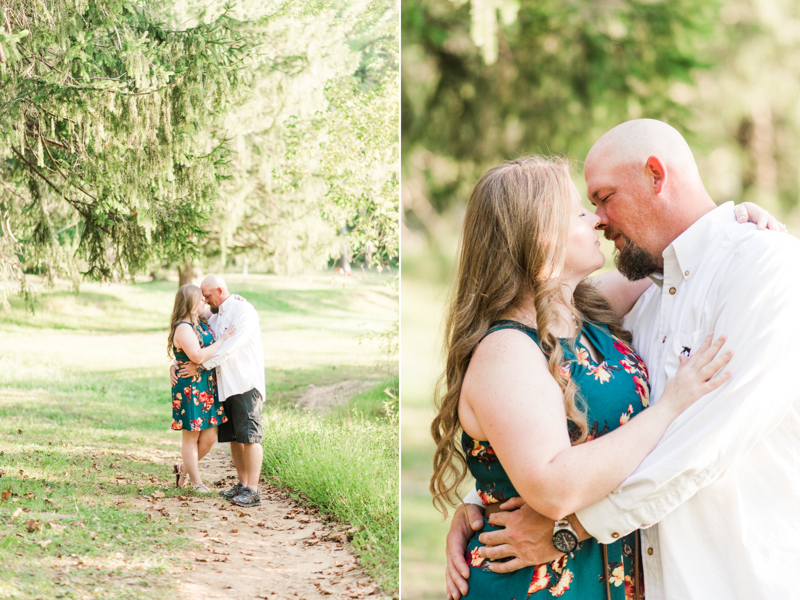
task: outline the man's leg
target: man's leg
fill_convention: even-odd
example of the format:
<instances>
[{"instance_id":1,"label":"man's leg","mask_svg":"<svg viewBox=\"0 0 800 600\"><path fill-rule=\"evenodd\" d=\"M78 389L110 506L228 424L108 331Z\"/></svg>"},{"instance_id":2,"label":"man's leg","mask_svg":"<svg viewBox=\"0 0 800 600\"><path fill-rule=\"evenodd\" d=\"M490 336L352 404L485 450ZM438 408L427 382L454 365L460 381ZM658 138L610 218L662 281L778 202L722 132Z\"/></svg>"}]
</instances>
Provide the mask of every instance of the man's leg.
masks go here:
<instances>
[{"instance_id":1,"label":"man's leg","mask_svg":"<svg viewBox=\"0 0 800 600\"><path fill-rule=\"evenodd\" d=\"M236 436L242 447L243 460L243 476L242 483L246 486L242 494L233 498L233 504L244 507L260 506L260 498L258 487L263 456L262 441L262 401L258 390L253 389L241 395L241 402L240 407L244 409Z\"/></svg>"},{"instance_id":2,"label":"man's leg","mask_svg":"<svg viewBox=\"0 0 800 600\"><path fill-rule=\"evenodd\" d=\"M241 479L242 483L247 487L253 490L258 490L258 486L263 458L263 451L261 443L240 444L243 448L245 473L244 475L245 479Z\"/></svg>"},{"instance_id":3,"label":"man's leg","mask_svg":"<svg viewBox=\"0 0 800 600\"><path fill-rule=\"evenodd\" d=\"M243 471L244 459L240 443L236 441L236 437L233 425L233 419L236 412L235 407L235 397L231 397L225 403L225 421L217 427L219 443L230 443L232 459L236 468L239 481L234 484L230 489L221 491L220 494L225 499L230 500L241 493L244 488L243 483L244 469Z\"/></svg>"},{"instance_id":4,"label":"man's leg","mask_svg":"<svg viewBox=\"0 0 800 600\"><path fill-rule=\"evenodd\" d=\"M244 447L250 444L243 444L237 441L231 441L230 443L232 459L236 470L239 482L246 486L247 484L246 456Z\"/></svg>"}]
</instances>

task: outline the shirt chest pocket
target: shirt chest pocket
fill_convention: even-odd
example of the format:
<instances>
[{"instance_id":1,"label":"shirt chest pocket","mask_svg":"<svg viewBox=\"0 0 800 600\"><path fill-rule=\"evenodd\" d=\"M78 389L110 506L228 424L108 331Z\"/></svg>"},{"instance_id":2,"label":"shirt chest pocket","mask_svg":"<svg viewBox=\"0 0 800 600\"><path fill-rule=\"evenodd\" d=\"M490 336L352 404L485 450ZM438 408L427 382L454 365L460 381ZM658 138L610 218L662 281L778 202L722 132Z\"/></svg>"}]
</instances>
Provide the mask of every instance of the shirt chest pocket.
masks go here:
<instances>
[{"instance_id":1,"label":"shirt chest pocket","mask_svg":"<svg viewBox=\"0 0 800 600\"><path fill-rule=\"evenodd\" d=\"M667 379L671 379L676 373L680 365L679 357L682 355L689 358L695 350L699 349L707 334L705 330L699 329L689 333L674 333L667 341L665 368L665 372Z\"/></svg>"}]
</instances>

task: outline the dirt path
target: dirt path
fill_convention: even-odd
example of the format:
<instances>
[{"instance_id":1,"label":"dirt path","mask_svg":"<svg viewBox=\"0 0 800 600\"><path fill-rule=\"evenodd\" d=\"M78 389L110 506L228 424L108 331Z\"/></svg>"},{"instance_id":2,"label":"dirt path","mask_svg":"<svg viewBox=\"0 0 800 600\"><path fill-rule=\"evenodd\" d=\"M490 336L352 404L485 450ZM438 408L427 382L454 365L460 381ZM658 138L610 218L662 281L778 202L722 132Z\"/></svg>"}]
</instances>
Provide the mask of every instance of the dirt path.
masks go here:
<instances>
[{"instance_id":1,"label":"dirt path","mask_svg":"<svg viewBox=\"0 0 800 600\"><path fill-rule=\"evenodd\" d=\"M182 519L187 526L187 535L202 544L201 548L191 550L184 556L192 564L173 573L182 596L191 599L237 599L298 600L320 598L377 600L385 597L359 566L347 543L347 532L321 521L315 509L297 505L274 486L261 483L261 507L245 509L235 507L218 496L180 496L176 498L152 498L141 501L156 518ZM227 444L217 444L201 463L204 481L215 490L229 488L237 480ZM168 467L179 453L177 445L174 456L160 456Z\"/></svg>"}]
</instances>

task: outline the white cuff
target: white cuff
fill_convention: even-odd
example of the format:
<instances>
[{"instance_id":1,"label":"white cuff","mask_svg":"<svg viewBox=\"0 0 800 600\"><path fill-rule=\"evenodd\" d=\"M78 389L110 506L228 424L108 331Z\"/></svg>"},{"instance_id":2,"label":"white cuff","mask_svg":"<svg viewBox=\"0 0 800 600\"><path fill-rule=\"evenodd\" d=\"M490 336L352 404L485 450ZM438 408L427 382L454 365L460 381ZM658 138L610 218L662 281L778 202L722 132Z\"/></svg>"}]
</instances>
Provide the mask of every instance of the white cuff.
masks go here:
<instances>
[{"instance_id":1,"label":"white cuff","mask_svg":"<svg viewBox=\"0 0 800 600\"><path fill-rule=\"evenodd\" d=\"M621 510L611 501L609 497L605 497L596 503L576 512L576 516L586 531L601 543L608 544L615 542L621 537L639 528L640 524L632 520L631 516Z\"/></svg>"},{"instance_id":2,"label":"white cuff","mask_svg":"<svg viewBox=\"0 0 800 600\"><path fill-rule=\"evenodd\" d=\"M463 500L464 504L470 504L479 505L483 508L483 503L476 489L472 488L465 498Z\"/></svg>"}]
</instances>

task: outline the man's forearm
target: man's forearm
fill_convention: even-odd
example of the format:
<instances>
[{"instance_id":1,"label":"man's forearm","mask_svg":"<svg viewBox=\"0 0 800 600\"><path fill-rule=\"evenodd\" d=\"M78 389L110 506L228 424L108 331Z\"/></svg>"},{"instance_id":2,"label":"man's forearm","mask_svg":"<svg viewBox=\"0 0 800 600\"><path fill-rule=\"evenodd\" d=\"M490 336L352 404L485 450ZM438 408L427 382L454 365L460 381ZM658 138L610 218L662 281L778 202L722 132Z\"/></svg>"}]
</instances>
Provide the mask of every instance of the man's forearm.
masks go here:
<instances>
[{"instance_id":1,"label":"man's forearm","mask_svg":"<svg viewBox=\"0 0 800 600\"><path fill-rule=\"evenodd\" d=\"M585 529L575 514L570 514L567 518L570 524L575 531L578 536L579 541L583 541L592 537Z\"/></svg>"}]
</instances>

